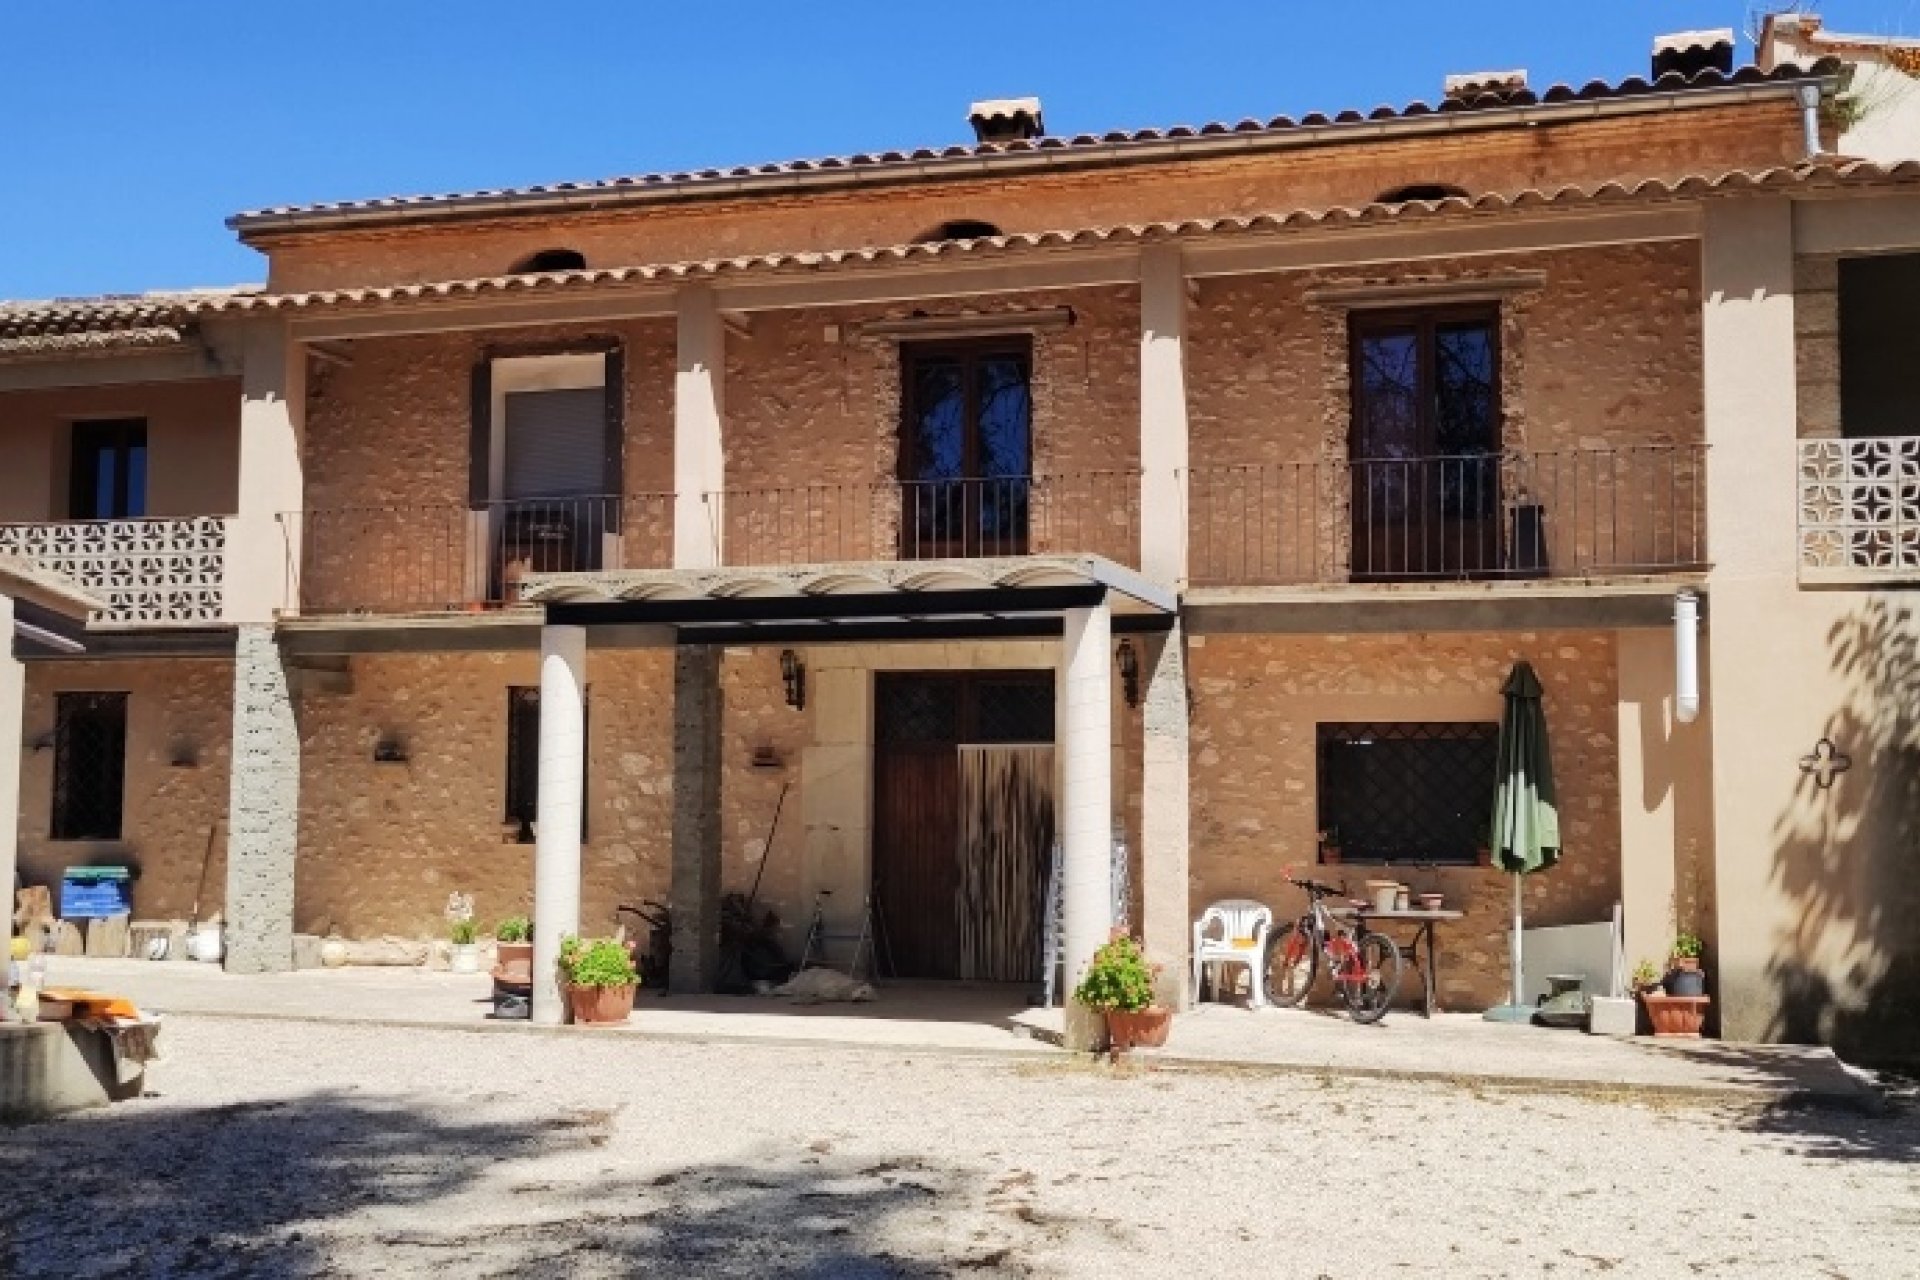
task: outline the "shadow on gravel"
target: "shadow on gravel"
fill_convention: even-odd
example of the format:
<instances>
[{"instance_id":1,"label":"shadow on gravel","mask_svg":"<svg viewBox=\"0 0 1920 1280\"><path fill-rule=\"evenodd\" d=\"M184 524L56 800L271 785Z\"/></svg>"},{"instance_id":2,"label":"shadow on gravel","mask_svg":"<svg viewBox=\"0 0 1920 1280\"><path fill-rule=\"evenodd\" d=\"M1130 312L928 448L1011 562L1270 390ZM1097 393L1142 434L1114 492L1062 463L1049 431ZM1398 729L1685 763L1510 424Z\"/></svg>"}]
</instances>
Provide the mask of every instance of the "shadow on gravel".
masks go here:
<instances>
[{"instance_id":1,"label":"shadow on gravel","mask_svg":"<svg viewBox=\"0 0 1920 1280\"><path fill-rule=\"evenodd\" d=\"M845 1277L1022 1274L1021 1246L1067 1229L1035 1213L1020 1175L993 1181L914 1158L866 1164L835 1159L826 1148L762 1166L690 1165L644 1177L616 1171L616 1144L640 1138L614 1134L611 1111L561 1111L539 1122L450 1122L382 1099L326 1091L291 1100L200 1109L125 1108L0 1131L0 1161L14 1190L0 1219L0 1276L295 1276L425 1272L449 1268L471 1275L666 1275ZM461 1202L478 1185L488 1194Z\"/></svg>"}]
</instances>

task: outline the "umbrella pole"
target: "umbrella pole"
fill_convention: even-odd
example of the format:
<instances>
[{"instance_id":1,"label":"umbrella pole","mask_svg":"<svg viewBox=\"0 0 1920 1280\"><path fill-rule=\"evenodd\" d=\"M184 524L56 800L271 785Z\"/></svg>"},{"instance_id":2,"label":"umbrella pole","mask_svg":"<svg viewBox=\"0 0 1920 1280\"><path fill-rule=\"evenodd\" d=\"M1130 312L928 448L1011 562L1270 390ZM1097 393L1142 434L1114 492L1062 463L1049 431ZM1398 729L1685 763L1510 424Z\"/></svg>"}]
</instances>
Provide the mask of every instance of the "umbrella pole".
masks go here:
<instances>
[{"instance_id":1,"label":"umbrella pole","mask_svg":"<svg viewBox=\"0 0 1920 1280\"><path fill-rule=\"evenodd\" d=\"M1521 873L1512 873L1513 899L1510 941L1510 993L1508 1003L1487 1010L1483 1018L1488 1021L1526 1024L1531 1022L1535 1010L1524 1004L1522 973L1522 918L1523 910Z\"/></svg>"}]
</instances>

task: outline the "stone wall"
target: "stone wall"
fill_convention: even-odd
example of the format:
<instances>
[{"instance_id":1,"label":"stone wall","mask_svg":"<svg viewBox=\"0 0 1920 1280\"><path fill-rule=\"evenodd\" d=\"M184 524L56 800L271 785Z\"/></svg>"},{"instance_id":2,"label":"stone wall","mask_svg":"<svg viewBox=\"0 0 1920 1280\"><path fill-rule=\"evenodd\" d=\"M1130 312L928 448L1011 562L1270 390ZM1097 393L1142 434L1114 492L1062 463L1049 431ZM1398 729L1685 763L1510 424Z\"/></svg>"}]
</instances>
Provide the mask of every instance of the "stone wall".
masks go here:
<instances>
[{"instance_id":1,"label":"stone wall","mask_svg":"<svg viewBox=\"0 0 1920 1280\"><path fill-rule=\"evenodd\" d=\"M221 910L224 900L233 663L226 659L149 659L145 660L36 662L27 664L19 822L20 869L26 883L52 886L57 901L59 879L69 865L132 863L141 872L133 887L134 916L143 919L188 918L198 901L202 917ZM122 840L110 843L52 841L49 834L54 770L55 695L67 691L124 691L129 694Z\"/></svg>"},{"instance_id":2,"label":"stone wall","mask_svg":"<svg viewBox=\"0 0 1920 1280\"><path fill-rule=\"evenodd\" d=\"M310 692L302 697L303 776L296 923L300 931L362 937L382 934L439 935L446 898L453 891L472 893L482 922L531 910L534 847L518 843L504 822L508 687L538 684L536 653L356 656L350 694ZM587 838L583 855L582 930L610 932L615 904L665 896L671 821L671 652L663 649L589 653ZM374 746L385 735L405 746L406 763L375 763Z\"/></svg>"},{"instance_id":3,"label":"stone wall","mask_svg":"<svg viewBox=\"0 0 1920 1280\"><path fill-rule=\"evenodd\" d=\"M1690 112L1369 143L1311 147L1261 156L1185 161L1177 168L1128 168L1031 175L1018 181L969 179L835 193L657 206L638 212L516 218L432 227L279 237L270 241L270 287L280 291L504 274L536 250L564 247L580 250L592 267L911 242L949 219L983 219L1008 232L1055 230L1122 223L1364 204L1407 183L1448 183L1473 192L1544 189L1792 164L1801 159L1800 123L1791 101Z\"/></svg>"},{"instance_id":4,"label":"stone wall","mask_svg":"<svg viewBox=\"0 0 1920 1280\"><path fill-rule=\"evenodd\" d=\"M1520 633L1326 636L1195 636L1188 651L1192 694L1192 908L1223 898L1248 897L1269 903L1282 918L1303 909L1303 898L1282 878L1288 867L1312 868L1317 860L1316 724L1323 722L1498 721L1501 685L1514 660L1530 660L1545 686L1565 858L1558 867L1524 882L1528 925L1584 923L1607 919L1620 891L1616 676L1612 633ZM1390 874L1421 892L1440 892L1468 918L1441 928L1443 996L1452 1009L1485 1007L1505 997L1509 879L1488 868L1398 869ZM1351 863L1328 871L1357 887L1379 869Z\"/></svg>"}]
</instances>

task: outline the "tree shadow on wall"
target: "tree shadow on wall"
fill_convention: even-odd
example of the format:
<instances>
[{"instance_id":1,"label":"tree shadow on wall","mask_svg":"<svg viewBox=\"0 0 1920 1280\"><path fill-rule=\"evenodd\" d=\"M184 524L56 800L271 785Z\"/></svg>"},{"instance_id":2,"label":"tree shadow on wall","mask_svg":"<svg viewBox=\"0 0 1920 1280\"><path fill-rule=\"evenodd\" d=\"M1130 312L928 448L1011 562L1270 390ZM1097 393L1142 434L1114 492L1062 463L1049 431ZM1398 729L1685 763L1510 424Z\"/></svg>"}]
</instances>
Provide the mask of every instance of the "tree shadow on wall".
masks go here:
<instances>
[{"instance_id":1,"label":"tree shadow on wall","mask_svg":"<svg viewBox=\"0 0 1920 1280\"><path fill-rule=\"evenodd\" d=\"M612 1111L560 1109L539 1119L449 1121L407 1098L376 1099L329 1091L259 1103L187 1109L136 1103L89 1115L0 1130L0 1166L15 1175L16 1191L0 1221L0 1276L27 1278L77 1275L286 1276L429 1272L449 1267L484 1275L921 1276L1020 1272L1024 1248L1055 1232L1033 1214L995 1213L990 1224L953 1214L956 1199L1000 1209L974 1176L918 1157L854 1163L823 1152L757 1165L688 1165L650 1176L621 1171Z\"/></svg>"},{"instance_id":2,"label":"tree shadow on wall","mask_svg":"<svg viewBox=\"0 0 1920 1280\"><path fill-rule=\"evenodd\" d=\"M1920 805L1920 616L1913 607L1871 598L1834 624L1827 638L1831 670L1844 678L1851 691L1843 706L1829 718L1823 733L1855 766L1823 789L1814 773L1803 773L1776 828L1774 882L1796 910L1791 945L1778 951L1767 967L1778 1001L1769 1037L1799 1043L1826 1042L1850 1060L1869 1062L1920 1061ZM1838 972L1829 958L1844 955Z\"/></svg>"}]
</instances>

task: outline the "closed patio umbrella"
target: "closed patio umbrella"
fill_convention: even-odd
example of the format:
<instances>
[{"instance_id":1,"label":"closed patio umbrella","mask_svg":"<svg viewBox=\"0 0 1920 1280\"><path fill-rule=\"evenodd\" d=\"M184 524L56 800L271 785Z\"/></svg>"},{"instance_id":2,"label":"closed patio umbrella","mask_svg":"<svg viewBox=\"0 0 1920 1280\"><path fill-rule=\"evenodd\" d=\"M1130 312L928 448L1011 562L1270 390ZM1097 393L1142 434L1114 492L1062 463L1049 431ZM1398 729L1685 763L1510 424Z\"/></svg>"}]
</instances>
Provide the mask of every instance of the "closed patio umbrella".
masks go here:
<instances>
[{"instance_id":1,"label":"closed patio umbrella","mask_svg":"<svg viewBox=\"0 0 1920 1280\"><path fill-rule=\"evenodd\" d=\"M1490 844L1493 863L1513 876L1510 1004L1488 1011L1486 1017L1496 1021L1529 1021L1534 1011L1523 1005L1521 937L1522 925L1521 877L1553 866L1562 855L1548 736L1542 701L1543 689L1529 662L1515 663L1502 689L1505 700L1498 745L1495 799Z\"/></svg>"}]
</instances>

